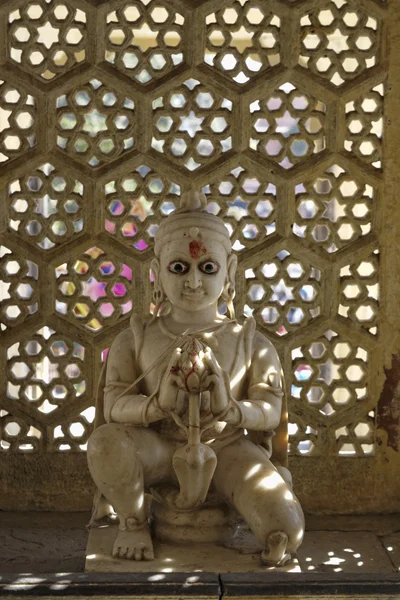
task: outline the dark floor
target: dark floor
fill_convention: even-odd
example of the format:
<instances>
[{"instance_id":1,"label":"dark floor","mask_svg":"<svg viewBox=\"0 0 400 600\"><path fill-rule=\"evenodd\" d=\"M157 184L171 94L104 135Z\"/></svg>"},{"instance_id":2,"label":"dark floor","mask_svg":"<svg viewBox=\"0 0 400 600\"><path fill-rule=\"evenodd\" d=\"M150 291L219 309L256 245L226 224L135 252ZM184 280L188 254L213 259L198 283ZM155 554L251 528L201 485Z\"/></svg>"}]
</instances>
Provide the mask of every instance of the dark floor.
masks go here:
<instances>
[{"instance_id":1,"label":"dark floor","mask_svg":"<svg viewBox=\"0 0 400 600\"><path fill-rule=\"evenodd\" d=\"M308 516L306 522L306 534L304 542L299 551L299 563L303 572L348 573L395 573L400 571L400 514L383 516L370 515L360 516ZM20 513L0 512L0 572L7 573L59 573L66 572L71 573L84 571L85 551L88 533L86 527L90 515L86 513Z\"/></svg>"}]
</instances>

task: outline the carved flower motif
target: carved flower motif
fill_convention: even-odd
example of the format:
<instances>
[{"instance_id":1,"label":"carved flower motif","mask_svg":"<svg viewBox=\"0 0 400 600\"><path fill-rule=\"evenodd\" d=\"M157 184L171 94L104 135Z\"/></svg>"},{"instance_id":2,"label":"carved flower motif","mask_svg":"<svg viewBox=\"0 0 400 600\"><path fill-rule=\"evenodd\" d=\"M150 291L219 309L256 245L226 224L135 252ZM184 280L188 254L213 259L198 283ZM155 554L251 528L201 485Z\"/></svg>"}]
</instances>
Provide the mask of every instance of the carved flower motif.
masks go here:
<instances>
[{"instance_id":1,"label":"carved flower motif","mask_svg":"<svg viewBox=\"0 0 400 600\"><path fill-rule=\"evenodd\" d=\"M190 393L199 393L205 390L205 380L211 374L205 366L202 359L206 348L206 346L196 338L188 338L182 347L181 362L178 368L182 377L184 389Z\"/></svg>"}]
</instances>

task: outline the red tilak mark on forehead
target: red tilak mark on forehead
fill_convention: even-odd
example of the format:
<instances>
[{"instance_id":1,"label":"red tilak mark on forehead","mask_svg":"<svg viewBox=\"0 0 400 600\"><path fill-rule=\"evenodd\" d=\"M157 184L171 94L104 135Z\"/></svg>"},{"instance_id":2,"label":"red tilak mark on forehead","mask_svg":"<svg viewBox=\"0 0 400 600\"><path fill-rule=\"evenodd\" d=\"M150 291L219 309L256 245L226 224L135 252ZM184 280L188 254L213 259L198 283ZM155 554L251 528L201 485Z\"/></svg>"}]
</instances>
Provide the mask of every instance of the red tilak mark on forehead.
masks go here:
<instances>
[{"instance_id":1,"label":"red tilak mark on forehead","mask_svg":"<svg viewBox=\"0 0 400 600\"><path fill-rule=\"evenodd\" d=\"M202 254L206 254L207 250L204 244L202 239L197 240L192 240L189 244L189 248L190 256L194 259L198 259Z\"/></svg>"}]
</instances>

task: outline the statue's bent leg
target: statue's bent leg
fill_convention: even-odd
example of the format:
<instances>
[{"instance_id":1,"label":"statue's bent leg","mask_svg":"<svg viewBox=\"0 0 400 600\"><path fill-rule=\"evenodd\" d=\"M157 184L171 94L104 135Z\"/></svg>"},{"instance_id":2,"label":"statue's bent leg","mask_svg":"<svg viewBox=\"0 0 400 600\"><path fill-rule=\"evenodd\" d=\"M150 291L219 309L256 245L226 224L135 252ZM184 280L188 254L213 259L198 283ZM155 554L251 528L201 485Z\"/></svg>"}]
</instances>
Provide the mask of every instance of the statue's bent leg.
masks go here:
<instances>
[{"instance_id":1,"label":"statue's bent leg","mask_svg":"<svg viewBox=\"0 0 400 600\"><path fill-rule=\"evenodd\" d=\"M172 449L153 430L116 424L106 424L95 430L89 440L87 453L90 472L98 488L114 508L120 520L119 532L113 548L113 557L141 560L154 558L152 543L147 522L144 493L145 487L168 478L172 470Z\"/></svg>"},{"instance_id":2,"label":"statue's bent leg","mask_svg":"<svg viewBox=\"0 0 400 600\"><path fill-rule=\"evenodd\" d=\"M279 564L292 552L296 550L301 543L304 532L304 516L300 504L287 484L269 460L265 452L260 447L245 439L218 450L218 461L214 479L216 491L239 512L265 550L262 554L262 560L271 564Z\"/></svg>"}]
</instances>

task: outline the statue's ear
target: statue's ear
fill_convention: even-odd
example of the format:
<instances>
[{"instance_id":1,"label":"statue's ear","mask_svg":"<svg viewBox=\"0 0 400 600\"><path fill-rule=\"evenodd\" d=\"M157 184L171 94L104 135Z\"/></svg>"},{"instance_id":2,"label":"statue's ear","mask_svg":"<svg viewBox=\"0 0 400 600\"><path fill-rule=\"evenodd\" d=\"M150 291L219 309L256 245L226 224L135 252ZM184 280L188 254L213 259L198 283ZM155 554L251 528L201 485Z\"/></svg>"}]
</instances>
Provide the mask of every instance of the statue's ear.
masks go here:
<instances>
[{"instance_id":1,"label":"statue's ear","mask_svg":"<svg viewBox=\"0 0 400 600\"><path fill-rule=\"evenodd\" d=\"M157 258L153 258L153 259L150 266L152 272L154 276L154 288L157 292L159 290L161 286L160 277L160 264L158 259Z\"/></svg>"},{"instance_id":2,"label":"statue's ear","mask_svg":"<svg viewBox=\"0 0 400 600\"><path fill-rule=\"evenodd\" d=\"M238 262L236 254L231 254L228 256L227 263L227 267L228 279L230 283L235 284L235 276Z\"/></svg>"}]
</instances>

